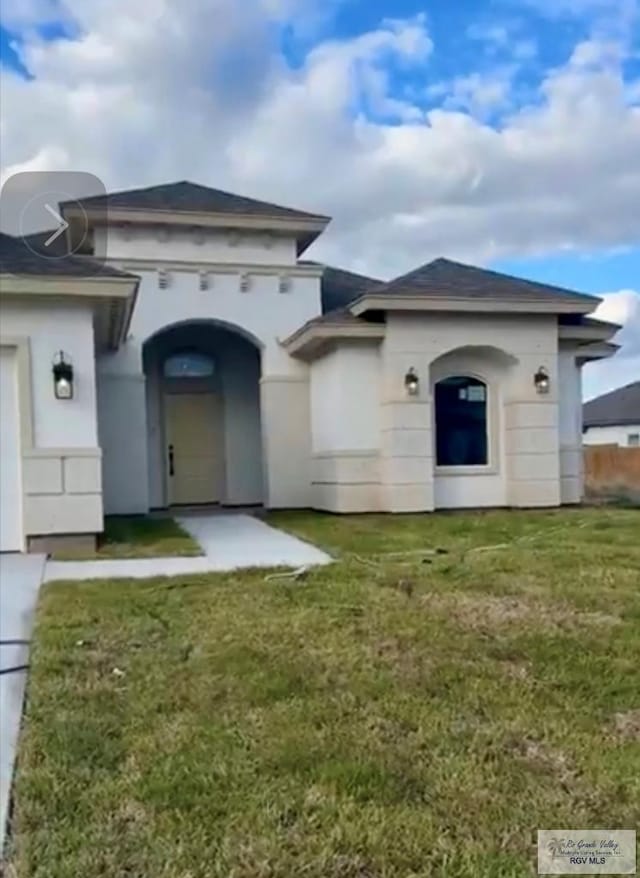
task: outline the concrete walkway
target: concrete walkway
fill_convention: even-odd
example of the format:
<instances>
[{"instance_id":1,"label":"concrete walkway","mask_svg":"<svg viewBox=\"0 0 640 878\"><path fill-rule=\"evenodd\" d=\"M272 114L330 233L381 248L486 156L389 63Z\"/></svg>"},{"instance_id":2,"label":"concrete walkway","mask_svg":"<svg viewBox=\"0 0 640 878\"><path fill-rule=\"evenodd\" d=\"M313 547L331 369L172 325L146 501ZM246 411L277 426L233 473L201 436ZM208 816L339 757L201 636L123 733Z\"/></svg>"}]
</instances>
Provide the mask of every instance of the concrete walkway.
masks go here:
<instances>
[{"instance_id":1,"label":"concrete walkway","mask_svg":"<svg viewBox=\"0 0 640 878\"><path fill-rule=\"evenodd\" d=\"M45 562L45 555L0 554L0 785L0 854L3 849L13 771L22 713L30 640L36 604Z\"/></svg>"},{"instance_id":2,"label":"concrete walkway","mask_svg":"<svg viewBox=\"0 0 640 878\"><path fill-rule=\"evenodd\" d=\"M140 578L226 571L254 567L297 567L328 564L333 559L319 549L246 514L220 513L187 515L177 518L178 523L186 529L202 547L205 554L200 557L182 557L64 562L48 561L45 568L45 581L64 579L78 580L102 578Z\"/></svg>"}]
</instances>

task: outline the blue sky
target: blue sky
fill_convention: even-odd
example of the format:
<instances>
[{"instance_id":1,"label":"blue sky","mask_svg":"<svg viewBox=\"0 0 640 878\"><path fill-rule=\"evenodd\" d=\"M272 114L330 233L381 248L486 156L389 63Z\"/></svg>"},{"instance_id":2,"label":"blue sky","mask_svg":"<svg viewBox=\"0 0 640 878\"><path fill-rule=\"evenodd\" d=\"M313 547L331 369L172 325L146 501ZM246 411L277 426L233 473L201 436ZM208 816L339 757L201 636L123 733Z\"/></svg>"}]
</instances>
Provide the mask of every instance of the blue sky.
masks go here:
<instances>
[{"instance_id":1,"label":"blue sky","mask_svg":"<svg viewBox=\"0 0 640 878\"><path fill-rule=\"evenodd\" d=\"M640 322L640 181L640 0L245 0L150 0L146 17L128 0L28 0L4 0L0 45L3 69L3 175L23 169L78 169L97 174L110 189L184 178L327 213L335 219L312 256L381 277L400 273L441 254L590 293L632 293L607 300L610 315ZM617 374L610 369L605 384L640 366L640 340L637 361L620 360Z\"/></svg>"}]
</instances>

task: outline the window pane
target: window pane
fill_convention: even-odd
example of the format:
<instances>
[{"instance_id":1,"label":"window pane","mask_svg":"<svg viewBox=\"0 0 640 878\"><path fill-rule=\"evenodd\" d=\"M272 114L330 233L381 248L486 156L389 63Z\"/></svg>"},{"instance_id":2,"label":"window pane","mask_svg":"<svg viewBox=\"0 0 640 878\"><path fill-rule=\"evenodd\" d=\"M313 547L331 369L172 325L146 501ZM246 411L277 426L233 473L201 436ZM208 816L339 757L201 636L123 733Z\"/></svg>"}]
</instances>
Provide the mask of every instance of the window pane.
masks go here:
<instances>
[{"instance_id":1,"label":"window pane","mask_svg":"<svg viewBox=\"0 0 640 878\"><path fill-rule=\"evenodd\" d=\"M173 355L167 358L164 363L164 373L165 377L176 378L194 378L207 377L214 374L214 362L212 358L202 354L190 352L185 352Z\"/></svg>"},{"instance_id":2,"label":"window pane","mask_svg":"<svg viewBox=\"0 0 640 878\"><path fill-rule=\"evenodd\" d=\"M640 446L640 434L628 434L628 445L632 447L636 447Z\"/></svg>"},{"instance_id":3,"label":"window pane","mask_svg":"<svg viewBox=\"0 0 640 878\"><path fill-rule=\"evenodd\" d=\"M438 466L461 466L484 465L488 463L487 419L487 396L486 385L477 379L464 376L456 376L439 381L435 387L436 455L436 461Z\"/></svg>"}]
</instances>

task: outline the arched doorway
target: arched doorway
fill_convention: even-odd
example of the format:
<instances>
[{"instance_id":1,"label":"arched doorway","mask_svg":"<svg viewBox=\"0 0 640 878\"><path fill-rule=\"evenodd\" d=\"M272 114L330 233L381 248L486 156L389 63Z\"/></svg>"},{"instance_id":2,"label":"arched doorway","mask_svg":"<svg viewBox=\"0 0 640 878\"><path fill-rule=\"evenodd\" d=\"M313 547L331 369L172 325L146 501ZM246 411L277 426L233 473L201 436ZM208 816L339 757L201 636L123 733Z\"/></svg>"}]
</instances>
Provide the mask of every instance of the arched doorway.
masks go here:
<instances>
[{"instance_id":1,"label":"arched doorway","mask_svg":"<svg viewBox=\"0 0 640 878\"><path fill-rule=\"evenodd\" d=\"M143 364L146 382L150 508L206 504L255 505L263 503L263 472L259 385L261 369L260 350L256 342L232 327L211 321L189 321L164 328L146 341L143 348Z\"/></svg>"}]
</instances>

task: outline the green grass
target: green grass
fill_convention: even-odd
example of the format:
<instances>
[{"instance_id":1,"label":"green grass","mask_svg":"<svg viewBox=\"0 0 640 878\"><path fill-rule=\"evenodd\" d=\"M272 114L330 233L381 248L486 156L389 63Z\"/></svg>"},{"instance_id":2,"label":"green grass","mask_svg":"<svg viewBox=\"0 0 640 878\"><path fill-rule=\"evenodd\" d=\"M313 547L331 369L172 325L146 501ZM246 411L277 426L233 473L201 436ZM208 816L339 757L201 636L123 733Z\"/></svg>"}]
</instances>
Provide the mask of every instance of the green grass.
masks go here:
<instances>
[{"instance_id":1,"label":"green grass","mask_svg":"<svg viewBox=\"0 0 640 878\"><path fill-rule=\"evenodd\" d=\"M145 516L117 516L105 518L105 532L98 537L98 544L95 552L77 551L69 549L61 549L51 554L55 560L84 560L189 556L202 555L202 549L194 539L172 518L153 518Z\"/></svg>"},{"instance_id":2,"label":"green grass","mask_svg":"<svg viewBox=\"0 0 640 878\"><path fill-rule=\"evenodd\" d=\"M636 827L640 820L640 514L634 510L592 509L560 512L338 517L308 513L279 513L270 519L341 556L336 564L311 571L302 579L265 579L265 571L131 582L56 583L43 587L32 653L28 703L17 772L10 861L20 878L432 878L523 878L534 874L536 828ZM380 553L427 547L448 550L439 554L382 557ZM469 551L523 537L509 548Z\"/></svg>"}]
</instances>

